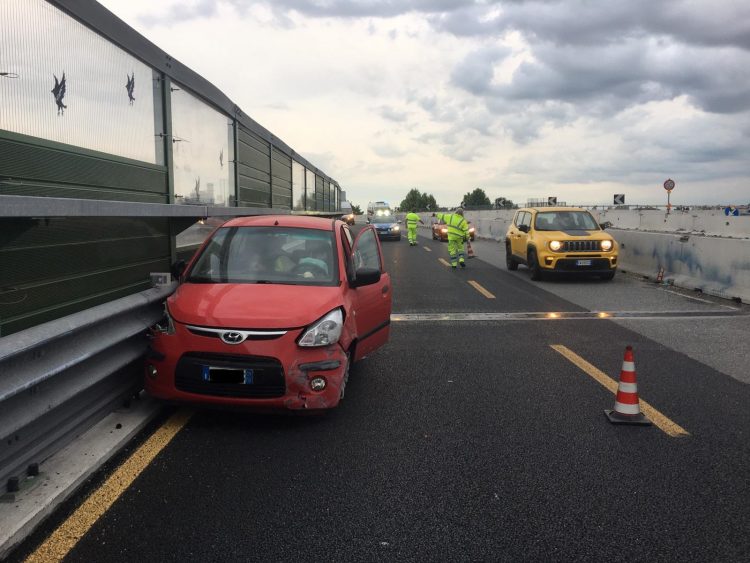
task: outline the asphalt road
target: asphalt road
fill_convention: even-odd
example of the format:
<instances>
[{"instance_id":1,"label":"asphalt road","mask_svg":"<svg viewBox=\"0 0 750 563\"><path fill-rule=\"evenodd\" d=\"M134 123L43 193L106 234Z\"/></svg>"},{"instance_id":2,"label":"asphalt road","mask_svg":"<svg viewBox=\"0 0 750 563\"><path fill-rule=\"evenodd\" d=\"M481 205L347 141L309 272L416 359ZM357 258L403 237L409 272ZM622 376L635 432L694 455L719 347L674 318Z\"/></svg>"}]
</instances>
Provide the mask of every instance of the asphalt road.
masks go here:
<instances>
[{"instance_id":1,"label":"asphalt road","mask_svg":"<svg viewBox=\"0 0 750 563\"><path fill-rule=\"evenodd\" d=\"M420 238L421 246L409 247L406 241L382 243L394 286L394 320L388 346L354 367L344 403L324 417L259 416L199 411L66 556L71 561L750 561L750 387L734 376L648 336L654 321L646 313L669 312L673 324L691 323L691 331L708 340L717 336L699 313L747 325L746 309L717 301L700 302L678 294L654 295L654 287L619 274L613 282L566 280L541 284L530 282L523 268L513 274L500 267L491 243L474 245L482 259L469 260L467 270L452 271L437 259L447 257L446 244ZM612 426L602 412L613 407L614 395L551 346L562 346L617 380L626 344L634 347L640 397L691 435L674 439L656 427ZM102 475L11 556L21 561L102 479ZM631 319L565 318L591 311L642 311ZM412 315L451 313L466 320L420 320ZM497 320L476 320L476 314L496 313ZM495 297L490 299L468 282L476 282ZM632 302L616 306L623 291Z\"/></svg>"}]
</instances>

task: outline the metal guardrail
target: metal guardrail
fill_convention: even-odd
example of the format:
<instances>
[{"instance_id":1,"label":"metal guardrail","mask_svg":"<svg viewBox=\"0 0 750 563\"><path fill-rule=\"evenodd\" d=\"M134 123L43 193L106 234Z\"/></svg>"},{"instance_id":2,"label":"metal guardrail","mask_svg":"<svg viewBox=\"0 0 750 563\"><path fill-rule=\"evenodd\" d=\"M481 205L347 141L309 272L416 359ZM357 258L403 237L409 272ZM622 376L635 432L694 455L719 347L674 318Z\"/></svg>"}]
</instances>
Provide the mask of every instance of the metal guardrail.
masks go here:
<instances>
[{"instance_id":1,"label":"metal guardrail","mask_svg":"<svg viewBox=\"0 0 750 563\"><path fill-rule=\"evenodd\" d=\"M142 383L142 361L148 345L146 330L163 316L162 301L174 291L176 284L151 289L13 334L0 339L0 488L1 493L11 477L22 477L30 465L43 461L141 389Z\"/></svg>"}]
</instances>

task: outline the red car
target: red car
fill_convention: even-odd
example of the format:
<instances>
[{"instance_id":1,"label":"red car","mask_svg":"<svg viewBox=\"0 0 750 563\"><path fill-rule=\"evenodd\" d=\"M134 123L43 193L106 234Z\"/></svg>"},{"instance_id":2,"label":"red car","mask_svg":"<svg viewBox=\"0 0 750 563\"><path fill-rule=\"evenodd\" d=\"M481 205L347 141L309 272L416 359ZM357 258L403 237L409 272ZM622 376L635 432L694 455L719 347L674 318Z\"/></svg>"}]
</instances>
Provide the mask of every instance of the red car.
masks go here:
<instances>
[{"instance_id":1,"label":"red car","mask_svg":"<svg viewBox=\"0 0 750 563\"><path fill-rule=\"evenodd\" d=\"M432 223L432 236L433 240L448 241L447 227L444 221L440 220ZM469 232L470 240L473 241L475 240L475 228L472 222L468 223L469 228Z\"/></svg>"},{"instance_id":2,"label":"red car","mask_svg":"<svg viewBox=\"0 0 750 563\"><path fill-rule=\"evenodd\" d=\"M185 268L176 267L181 283L165 304L165 319L154 327L151 348L146 364L145 389L155 397L170 401L251 408L255 410L302 409L318 410L336 407L343 395L351 365L381 347L388 341L392 297L390 275L384 271L381 249L375 229L366 226L354 240L348 226L339 220L298 216L263 216L232 219L215 230Z\"/></svg>"}]
</instances>

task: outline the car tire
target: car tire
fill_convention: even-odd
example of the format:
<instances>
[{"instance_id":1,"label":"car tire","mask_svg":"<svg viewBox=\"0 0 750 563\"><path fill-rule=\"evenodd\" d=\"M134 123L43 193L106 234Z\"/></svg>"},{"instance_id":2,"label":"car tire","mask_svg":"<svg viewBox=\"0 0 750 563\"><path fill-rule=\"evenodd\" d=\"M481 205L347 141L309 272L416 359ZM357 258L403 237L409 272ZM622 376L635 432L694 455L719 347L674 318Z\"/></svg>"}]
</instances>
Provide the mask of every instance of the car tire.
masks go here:
<instances>
[{"instance_id":1,"label":"car tire","mask_svg":"<svg viewBox=\"0 0 750 563\"><path fill-rule=\"evenodd\" d=\"M611 272L601 275L600 278L604 281L609 281L613 280L615 275L615 271L611 271Z\"/></svg>"},{"instance_id":2,"label":"car tire","mask_svg":"<svg viewBox=\"0 0 750 563\"><path fill-rule=\"evenodd\" d=\"M542 271L538 261L538 258L535 250L528 250L528 266L530 273L530 279L534 281L538 281L542 280Z\"/></svg>"},{"instance_id":3,"label":"car tire","mask_svg":"<svg viewBox=\"0 0 750 563\"><path fill-rule=\"evenodd\" d=\"M511 248L507 243L505 247L506 251L506 266L508 270L513 271L518 270L518 262L513 258Z\"/></svg>"}]
</instances>

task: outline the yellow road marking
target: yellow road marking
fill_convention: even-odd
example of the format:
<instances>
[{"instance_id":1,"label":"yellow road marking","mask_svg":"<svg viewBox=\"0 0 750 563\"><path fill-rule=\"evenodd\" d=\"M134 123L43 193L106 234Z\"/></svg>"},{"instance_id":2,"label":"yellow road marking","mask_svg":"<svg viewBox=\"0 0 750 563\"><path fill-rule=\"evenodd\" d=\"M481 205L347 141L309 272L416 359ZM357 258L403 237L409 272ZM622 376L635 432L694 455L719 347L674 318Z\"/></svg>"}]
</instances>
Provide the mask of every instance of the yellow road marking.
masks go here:
<instances>
[{"instance_id":1,"label":"yellow road marking","mask_svg":"<svg viewBox=\"0 0 750 563\"><path fill-rule=\"evenodd\" d=\"M428 246L423 246L423 249L428 252L431 252L432 251L431 248L427 247Z\"/></svg>"},{"instance_id":2,"label":"yellow road marking","mask_svg":"<svg viewBox=\"0 0 750 563\"><path fill-rule=\"evenodd\" d=\"M450 267L450 263L448 262L443 258L439 258L438 261L445 265L445 266Z\"/></svg>"},{"instance_id":3,"label":"yellow road marking","mask_svg":"<svg viewBox=\"0 0 750 563\"><path fill-rule=\"evenodd\" d=\"M150 463L185 425L194 413L190 410L182 409L173 415L110 476L101 487L92 493L77 510L48 537L42 545L26 559L26 563L61 561L96 522L112 505Z\"/></svg>"},{"instance_id":4,"label":"yellow road marking","mask_svg":"<svg viewBox=\"0 0 750 563\"><path fill-rule=\"evenodd\" d=\"M490 292L482 286L477 282L473 280L469 280L468 283L473 286L476 290L489 299L495 299L496 297Z\"/></svg>"},{"instance_id":5,"label":"yellow road marking","mask_svg":"<svg viewBox=\"0 0 750 563\"><path fill-rule=\"evenodd\" d=\"M581 369L615 395L617 393L618 383L594 366L579 356L563 345L550 345L552 348ZM675 437L683 437L690 436L690 433L671 420L645 401L639 398L639 402L640 410L658 427L664 432L670 436Z\"/></svg>"}]
</instances>

